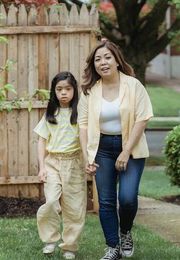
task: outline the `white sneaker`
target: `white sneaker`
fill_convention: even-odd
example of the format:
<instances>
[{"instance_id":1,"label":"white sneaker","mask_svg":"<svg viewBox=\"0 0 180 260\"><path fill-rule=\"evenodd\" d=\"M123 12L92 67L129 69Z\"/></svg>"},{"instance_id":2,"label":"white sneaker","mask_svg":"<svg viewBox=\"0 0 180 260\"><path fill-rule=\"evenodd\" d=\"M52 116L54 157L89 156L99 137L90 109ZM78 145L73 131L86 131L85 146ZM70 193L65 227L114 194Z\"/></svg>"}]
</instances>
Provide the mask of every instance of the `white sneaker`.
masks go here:
<instances>
[{"instance_id":1,"label":"white sneaker","mask_svg":"<svg viewBox=\"0 0 180 260\"><path fill-rule=\"evenodd\" d=\"M134 252L134 246L132 237L130 232L128 230L127 234L125 234L121 233L121 252L124 257L128 257L127 258L132 256Z\"/></svg>"},{"instance_id":2,"label":"white sneaker","mask_svg":"<svg viewBox=\"0 0 180 260\"><path fill-rule=\"evenodd\" d=\"M43 253L46 254L50 254L54 252L56 245L56 243L49 243L45 244L45 245L43 249Z\"/></svg>"},{"instance_id":3,"label":"white sneaker","mask_svg":"<svg viewBox=\"0 0 180 260\"><path fill-rule=\"evenodd\" d=\"M103 257L99 260L117 260L122 259L121 253L120 252L120 248L118 244L115 248L109 247L105 249L106 253L105 253L104 257Z\"/></svg>"},{"instance_id":4,"label":"white sneaker","mask_svg":"<svg viewBox=\"0 0 180 260\"><path fill-rule=\"evenodd\" d=\"M63 257L66 259L75 259L75 253L74 252L66 251L63 253Z\"/></svg>"}]
</instances>

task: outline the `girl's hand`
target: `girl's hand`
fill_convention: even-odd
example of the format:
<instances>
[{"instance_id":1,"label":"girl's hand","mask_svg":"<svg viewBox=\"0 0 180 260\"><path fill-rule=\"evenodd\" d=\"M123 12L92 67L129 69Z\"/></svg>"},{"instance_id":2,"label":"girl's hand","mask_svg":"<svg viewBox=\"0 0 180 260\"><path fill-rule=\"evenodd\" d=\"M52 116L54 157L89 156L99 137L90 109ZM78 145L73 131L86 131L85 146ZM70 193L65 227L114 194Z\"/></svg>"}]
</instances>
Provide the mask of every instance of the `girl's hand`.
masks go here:
<instances>
[{"instance_id":1,"label":"girl's hand","mask_svg":"<svg viewBox=\"0 0 180 260\"><path fill-rule=\"evenodd\" d=\"M128 161L130 156L130 152L127 150L123 150L118 157L116 161L115 166L118 171L126 170Z\"/></svg>"},{"instance_id":2,"label":"girl's hand","mask_svg":"<svg viewBox=\"0 0 180 260\"><path fill-rule=\"evenodd\" d=\"M40 169L39 173L38 174L38 175L40 182L46 182L47 176L47 174L46 169Z\"/></svg>"},{"instance_id":3,"label":"girl's hand","mask_svg":"<svg viewBox=\"0 0 180 260\"><path fill-rule=\"evenodd\" d=\"M94 164L89 164L88 161L85 165L85 172L90 175L93 176L96 174L97 167L99 167L99 165L94 162L92 163Z\"/></svg>"}]
</instances>

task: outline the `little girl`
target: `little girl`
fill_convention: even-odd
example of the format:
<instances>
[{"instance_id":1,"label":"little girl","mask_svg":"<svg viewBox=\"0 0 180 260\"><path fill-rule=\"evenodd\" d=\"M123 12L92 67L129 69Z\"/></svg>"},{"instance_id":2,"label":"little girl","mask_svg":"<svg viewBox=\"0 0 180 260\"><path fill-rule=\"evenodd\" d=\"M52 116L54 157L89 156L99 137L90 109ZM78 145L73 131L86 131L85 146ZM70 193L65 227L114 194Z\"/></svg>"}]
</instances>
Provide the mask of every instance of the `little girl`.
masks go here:
<instances>
[{"instance_id":1,"label":"little girl","mask_svg":"<svg viewBox=\"0 0 180 260\"><path fill-rule=\"evenodd\" d=\"M78 241L85 222L86 204L86 181L81 158L78 128L77 123L77 114L78 92L77 83L73 75L69 72L61 72L54 77L51 84L50 97L46 112L34 130L39 135L38 148L38 157L40 169L38 174L40 181L44 182L44 191L46 203L41 206L37 213L37 223L39 235L41 239L45 244L43 251L44 254L49 254L54 252L57 241L62 238L62 242L58 245L62 250L64 259L74 259L78 246ZM62 212L63 228L62 237L59 231L60 218L59 213Z\"/></svg>"}]
</instances>

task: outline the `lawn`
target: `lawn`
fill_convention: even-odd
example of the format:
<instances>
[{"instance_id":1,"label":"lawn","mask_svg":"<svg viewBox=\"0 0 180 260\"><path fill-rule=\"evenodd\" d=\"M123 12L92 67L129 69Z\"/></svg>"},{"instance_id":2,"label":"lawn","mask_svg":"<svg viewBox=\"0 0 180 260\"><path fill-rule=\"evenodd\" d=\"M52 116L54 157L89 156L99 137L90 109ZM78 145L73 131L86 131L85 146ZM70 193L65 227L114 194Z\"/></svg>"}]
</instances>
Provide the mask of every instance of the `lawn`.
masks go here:
<instances>
[{"instance_id":1,"label":"lawn","mask_svg":"<svg viewBox=\"0 0 180 260\"><path fill-rule=\"evenodd\" d=\"M151 197L156 199L160 199L165 196L180 195L180 188L171 185L170 182L169 176L167 176L163 170L156 170L156 168L153 169L155 170L147 170L145 169L144 173L143 173L140 185L140 195L148 197Z\"/></svg>"},{"instance_id":2,"label":"lawn","mask_svg":"<svg viewBox=\"0 0 180 260\"><path fill-rule=\"evenodd\" d=\"M12 219L2 218L0 220L1 233L0 238L0 260L43 260L48 259L57 260L62 259L58 247L56 250L54 255L50 257L42 256L42 243L38 237L35 218L16 218ZM170 260L168 259L179 260L178 255L180 255L180 249L169 242L168 242L141 226L135 225L133 229L133 235L135 243L135 252L134 257L130 258L133 260L150 260L154 259L161 260ZM103 255L105 246L103 237L98 218L97 216L92 214L88 214L85 229L82 235L80 243L80 249L77 256L76 260L98 260Z\"/></svg>"},{"instance_id":3,"label":"lawn","mask_svg":"<svg viewBox=\"0 0 180 260\"><path fill-rule=\"evenodd\" d=\"M172 89L168 88L161 87L156 85L149 84L147 88L147 90L150 96L153 107L154 115L157 116L167 117L176 116L180 116L180 93L179 93Z\"/></svg>"}]
</instances>

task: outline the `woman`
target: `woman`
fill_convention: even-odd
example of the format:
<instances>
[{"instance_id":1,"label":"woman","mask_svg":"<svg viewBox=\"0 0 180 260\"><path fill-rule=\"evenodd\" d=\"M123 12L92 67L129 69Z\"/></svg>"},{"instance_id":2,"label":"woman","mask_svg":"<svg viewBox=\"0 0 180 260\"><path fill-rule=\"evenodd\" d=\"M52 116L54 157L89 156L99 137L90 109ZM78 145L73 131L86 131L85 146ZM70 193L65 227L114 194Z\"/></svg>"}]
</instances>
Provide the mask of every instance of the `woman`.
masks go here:
<instances>
[{"instance_id":1,"label":"woman","mask_svg":"<svg viewBox=\"0 0 180 260\"><path fill-rule=\"evenodd\" d=\"M132 257L134 249L131 231L136 214L138 205L138 190L141 176L144 168L145 160L149 155L146 139L144 134L144 130L149 119L153 116L151 103L148 95L144 87L134 76L133 69L125 61L118 47L113 42L105 41L94 48L87 59L87 65L84 72L84 83L82 86L82 92L78 107L79 118L78 119L80 130L80 140L85 164L86 174L95 175L96 184L98 193L100 221L108 247L107 253L100 260L107 259L116 260L121 258L121 255L128 257ZM117 192L118 194L118 204L117 201Z\"/></svg>"}]
</instances>

